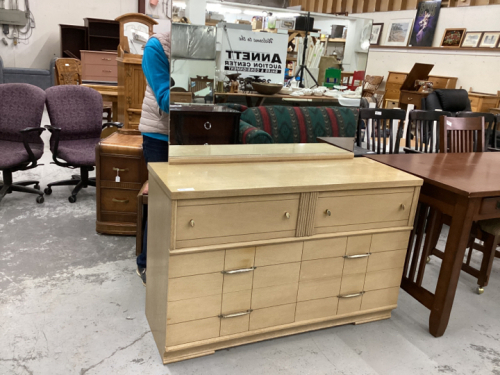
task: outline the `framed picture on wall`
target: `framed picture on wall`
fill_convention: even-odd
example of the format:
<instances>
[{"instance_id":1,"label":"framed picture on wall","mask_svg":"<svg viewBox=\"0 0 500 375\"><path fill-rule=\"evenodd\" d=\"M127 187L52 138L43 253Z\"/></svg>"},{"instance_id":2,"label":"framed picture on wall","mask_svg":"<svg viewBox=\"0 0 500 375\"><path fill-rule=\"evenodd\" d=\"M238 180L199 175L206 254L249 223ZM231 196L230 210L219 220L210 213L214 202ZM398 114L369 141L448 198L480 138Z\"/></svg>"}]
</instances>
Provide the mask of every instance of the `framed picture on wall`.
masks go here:
<instances>
[{"instance_id":1,"label":"framed picture on wall","mask_svg":"<svg viewBox=\"0 0 500 375\"><path fill-rule=\"evenodd\" d=\"M483 34L483 32L467 32L463 40L461 47L466 47L473 48L478 47L480 41Z\"/></svg>"},{"instance_id":2,"label":"framed picture on wall","mask_svg":"<svg viewBox=\"0 0 500 375\"><path fill-rule=\"evenodd\" d=\"M441 0L436 1L425 1L418 3L418 6L415 20L409 45L412 46L432 46L437 23L440 12L441 4Z\"/></svg>"},{"instance_id":3,"label":"framed picture on wall","mask_svg":"<svg viewBox=\"0 0 500 375\"><path fill-rule=\"evenodd\" d=\"M371 36L370 37L370 44L373 45L379 45L384 23L374 23L372 26Z\"/></svg>"},{"instance_id":4,"label":"framed picture on wall","mask_svg":"<svg viewBox=\"0 0 500 375\"><path fill-rule=\"evenodd\" d=\"M498 45L500 37L500 32L484 32L481 41L479 45L479 47L491 48L495 48Z\"/></svg>"},{"instance_id":5,"label":"framed picture on wall","mask_svg":"<svg viewBox=\"0 0 500 375\"><path fill-rule=\"evenodd\" d=\"M389 29L386 38L385 45L392 46L407 46L408 42L411 32L413 23L413 19L397 19L391 21L389 25Z\"/></svg>"},{"instance_id":6,"label":"framed picture on wall","mask_svg":"<svg viewBox=\"0 0 500 375\"><path fill-rule=\"evenodd\" d=\"M444 47L460 47L462 43L462 41L465 35L466 30L465 28L462 28L458 29L445 29L445 31L441 42L441 46Z\"/></svg>"}]
</instances>

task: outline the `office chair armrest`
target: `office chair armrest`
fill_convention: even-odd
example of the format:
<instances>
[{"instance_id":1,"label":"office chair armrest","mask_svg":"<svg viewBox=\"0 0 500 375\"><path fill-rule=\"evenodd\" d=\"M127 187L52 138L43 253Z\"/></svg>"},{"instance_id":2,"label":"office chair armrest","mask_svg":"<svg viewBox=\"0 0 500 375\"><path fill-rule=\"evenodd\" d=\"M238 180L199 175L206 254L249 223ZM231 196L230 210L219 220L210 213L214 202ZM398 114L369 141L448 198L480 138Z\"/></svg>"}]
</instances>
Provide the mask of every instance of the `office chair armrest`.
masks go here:
<instances>
[{"instance_id":1,"label":"office chair armrest","mask_svg":"<svg viewBox=\"0 0 500 375\"><path fill-rule=\"evenodd\" d=\"M102 129L104 129L108 127L113 127L113 126L120 129L121 128L123 128L123 123L117 122L108 122L102 125Z\"/></svg>"},{"instance_id":2,"label":"office chair armrest","mask_svg":"<svg viewBox=\"0 0 500 375\"><path fill-rule=\"evenodd\" d=\"M404 150L405 154L421 154L422 152L420 151L405 147L403 150Z\"/></svg>"},{"instance_id":3,"label":"office chair armrest","mask_svg":"<svg viewBox=\"0 0 500 375\"><path fill-rule=\"evenodd\" d=\"M493 152L500 152L500 149L496 148L490 147L489 146L488 151Z\"/></svg>"},{"instance_id":4,"label":"office chair armrest","mask_svg":"<svg viewBox=\"0 0 500 375\"><path fill-rule=\"evenodd\" d=\"M29 144L29 138L28 136L30 133L37 132L39 137L44 130L45 132L45 129L40 127L30 127L22 130L19 132L22 134L22 138L23 144L28 154L30 163L32 163L25 168L29 169L33 168L37 166L37 161L31 148Z\"/></svg>"},{"instance_id":5,"label":"office chair armrest","mask_svg":"<svg viewBox=\"0 0 500 375\"><path fill-rule=\"evenodd\" d=\"M63 167L73 168L70 164L57 160L58 149L60 136L61 128L59 128L49 125L45 125L45 127L51 134L50 144L53 145L53 149L51 146L52 156L53 154L53 160L56 165Z\"/></svg>"}]
</instances>

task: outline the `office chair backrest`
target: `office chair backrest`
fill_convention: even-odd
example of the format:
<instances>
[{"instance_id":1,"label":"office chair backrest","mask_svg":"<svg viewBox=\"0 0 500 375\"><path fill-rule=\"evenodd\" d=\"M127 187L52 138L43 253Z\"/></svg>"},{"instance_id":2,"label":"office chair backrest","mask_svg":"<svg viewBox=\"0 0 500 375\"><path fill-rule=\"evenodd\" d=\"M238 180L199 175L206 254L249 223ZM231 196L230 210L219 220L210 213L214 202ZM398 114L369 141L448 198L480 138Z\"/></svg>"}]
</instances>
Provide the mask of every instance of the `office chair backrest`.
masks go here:
<instances>
[{"instance_id":1,"label":"office chair backrest","mask_svg":"<svg viewBox=\"0 0 500 375\"><path fill-rule=\"evenodd\" d=\"M407 127L406 138L406 148L423 153L435 153L439 152L440 135L439 134L439 124L441 116L451 116L450 112L436 111L412 110L409 114L409 126ZM413 143L412 140L412 132L414 136Z\"/></svg>"},{"instance_id":2,"label":"office chair backrest","mask_svg":"<svg viewBox=\"0 0 500 375\"><path fill-rule=\"evenodd\" d=\"M483 112L458 112L455 117L484 117L485 125L485 138L486 146L491 146L496 148L497 141L496 143L497 125L497 116L491 113Z\"/></svg>"},{"instance_id":3,"label":"office chair backrest","mask_svg":"<svg viewBox=\"0 0 500 375\"><path fill-rule=\"evenodd\" d=\"M61 128L60 140L72 140L94 138L100 137L102 126L103 103L101 94L95 90L84 86L64 85L51 87L46 90L47 99L46 101L48 112L52 126Z\"/></svg>"},{"instance_id":4,"label":"office chair backrest","mask_svg":"<svg viewBox=\"0 0 500 375\"><path fill-rule=\"evenodd\" d=\"M422 99L422 109L432 111L437 109L454 113L461 111L471 111L471 106L467 91L463 89L438 89L431 93L425 98Z\"/></svg>"},{"instance_id":5,"label":"office chair backrest","mask_svg":"<svg viewBox=\"0 0 500 375\"><path fill-rule=\"evenodd\" d=\"M22 83L10 83L6 84L0 84L0 139L5 141L22 142L23 138L20 131L29 127L40 127L43 113L46 96L43 90L35 86ZM43 143L38 134L33 133L29 135L29 143Z\"/></svg>"},{"instance_id":6,"label":"office chair backrest","mask_svg":"<svg viewBox=\"0 0 500 375\"><path fill-rule=\"evenodd\" d=\"M440 153L458 153L481 152L485 152L485 144L484 117L466 118L449 117L443 116L440 119Z\"/></svg>"},{"instance_id":7,"label":"office chair backrest","mask_svg":"<svg viewBox=\"0 0 500 375\"><path fill-rule=\"evenodd\" d=\"M406 111L399 109L368 109L362 108L359 112L359 116L358 129L361 124L359 123L362 119L365 123L366 129L367 149L375 152L378 154L387 154L387 146L389 146L389 153L399 153L399 142L401 138L400 136L399 130L401 126L401 121L405 120L406 115ZM399 121L395 132L393 129L393 121L395 120Z\"/></svg>"}]
</instances>

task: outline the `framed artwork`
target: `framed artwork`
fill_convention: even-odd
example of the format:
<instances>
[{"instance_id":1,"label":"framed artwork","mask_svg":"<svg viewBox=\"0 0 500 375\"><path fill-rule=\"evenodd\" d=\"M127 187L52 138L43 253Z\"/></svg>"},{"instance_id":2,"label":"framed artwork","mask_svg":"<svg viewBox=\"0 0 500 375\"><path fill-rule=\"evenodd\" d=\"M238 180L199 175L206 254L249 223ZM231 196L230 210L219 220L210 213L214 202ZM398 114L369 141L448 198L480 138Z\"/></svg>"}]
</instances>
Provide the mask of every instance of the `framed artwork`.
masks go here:
<instances>
[{"instance_id":1,"label":"framed artwork","mask_svg":"<svg viewBox=\"0 0 500 375\"><path fill-rule=\"evenodd\" d=\"M480 41L483 34L483 32L467 32L463 40L461 47L469 47L473 48L478 47Z\"/></svg>"},{"instance_id":2,"label":"framed artwork","mask_svg":"<svg viewBox=\"0 0 500 375\"><path fill-rule=\"evenodd\" d=\"M415 20L409 44L411 46L432 46L437 23L440 12L441 4L441 0L435 1L425 1L418 3L418 6Z\"/></svg>"},{"instance_id":3,"label":"framed artwork","mask_svg":"<svg viewBox=\"0 0 500 375\"><path fill-rule=\"evenodd\" d=\"M466 30L465 28L463 28L458 29L445 29L445 31L441 42L441 46L444 47L460 47L462 43L462 41L465 35Z\"/></svg>"},{"instance_id":4,"label":"framed artwork","mask_svg":"<svg viewBox=\"0 0 500 375\"><path fill-rule=\"evenodd\" d=\"M372 26L371 34L370 39L370 44L373 45L379 45L381 36L382 35L383 25L385 24L381 23L374 23Z\"/></svg>"},{"instance_id":5,"label":"framed artwork","mask_svg":"<svg viewBox=\"0 0 500 375\"><path fill-rule=\"evenodd\" d=\"M484 32L481 41L479 45L479 47L491 48L495 48L498 44L500 37L500 32Z\"/></svg>"},{"instance_id":6,"label":"framed artwork","mask_svg":"<svg viewBox=\"0 0 500 375\"><path fill-rule=\"evenodd\" d=\"M392 46L407 46L408 42L412 29L413 19L398 19L390 21L389 28L386 38L385 45Z\"/></svg>"}]
</instances>

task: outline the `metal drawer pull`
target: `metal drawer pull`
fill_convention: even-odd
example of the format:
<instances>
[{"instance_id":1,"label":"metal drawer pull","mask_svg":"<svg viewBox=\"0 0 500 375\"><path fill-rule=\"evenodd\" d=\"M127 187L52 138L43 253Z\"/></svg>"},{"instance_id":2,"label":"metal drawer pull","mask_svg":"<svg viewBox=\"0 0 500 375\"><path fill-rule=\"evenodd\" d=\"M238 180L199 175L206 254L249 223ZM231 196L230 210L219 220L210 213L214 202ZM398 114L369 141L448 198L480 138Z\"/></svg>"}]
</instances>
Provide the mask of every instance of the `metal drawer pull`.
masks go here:
<instances>
[{"instance_id":1,"label":"metal drawer pull","mask_svg":"<svg viewBox=\"0 0 500 375\"><path fill-rule=\"evenodd\" d=\"M351 255L347 255L343 256L343 258L348 259L356 259L368 257L372 254L370 253L365 253L367 254Z\"/></svg>"},{"instance_id":2,"label":"metal drawer pull","mask_svg":"<svg viewBox=\"0 0 500 375\"><path fill-rule=\"evenodd\" d=\"M194 220L190 220L189 224L190 224L191 227L194 227L195 225L195 221Z\"/></svg>"},{"instance_id":3,"label":"metal drawer pull","mask_svg":"<svg viewBox=\"0 0 500 375\"><path fill-rule=\"evenodd\" d=\"M290 219L291 216L289 212L285 212L285 214L284 214L287 219Z\"/></svg>"},{"instance_id":4,"label":"metal drawer pull","mask_svg":"<svg viewBox=\"0 0 500 375\"><path fill-rule=\"evenodd\" d=\"M204 125L204 127L206 130L210 130L212 128L212 124L210 122L206 122Z\"/></svg>"},{"instance_id":5,"label":"metal drawer pull","mask_svg":"<svg viewBox=\"0 0 500 375\"><path fill-rule=\"evenodd\" d=\"M331 216L331 211L328 209L326 209L325 213L327 216Z\"/></svg>"},{"instance_id":6,"label":"metal drawer pull","mask_svg":"<svg viewBox=\"0 0 500 375\"><path fill-rule=\"evenodd\" d=\"M237 313L224 315L219 315L218 317L223 319L230 318L238 317L250 314L250 313L254 310L250 309L244 312Z\"/></svg>"},{"instance_id":7,"label":"metal drawer pull","mask_svg":"<svg viewBox=\"0 0 500 375\"><path fill-rule=\"evenodd\" d=\"M410 101L414 99L412 97L408 97L409 102Z\"/></svg>"},{"instance_id":8,"label":"metal drawer pull","mask_svg":"<svg viewBox=\"0 0 500 375\"><path fill-rule=\"evenodd\" d=\"M337 297L339 298L352 298L361 296L365 293L363 290L362 292L354 294L343 295L343 296L341 295Z\"/></svg>"},{"instance_id":9,"label":"metal drawer pull","mask_svg":"<svg viewBox=\"0 0 500 375\"><path fill-rule=\"evenodd\" d=\"M107 61L111 61L111 58L101 58L101 60Z\"/></svg>"},{"instance_id":10,"label":"metal drawer pull","mask_svg":"<svg viewBox=\"0 0 500 375\"><path fill-rule=\"evenodd\" d=\"M113 166L113 171L122 172L126 172L130 170L128 168L122 169L114 167Z\"/></svg>"},{"instance_id":11,"label":"metal drawer pull","mask_svg":"<svg viewBox=\"0 0 500 375\"><path fill-rule=\"evenodd\" d=\"M118 203L129 203L129 200L121 200L114 198L113 197L112 201Z\"/></svg>"},{"instance_id":12,"label":"metal drawer pull","mask_svg":"<svg viewBox=\"0 0 500 375\"><path fill-rule=\"evenodd\" d=\"M241 269L226 271L221 271L222 274L236 274L241 273L250 272L256 269L258 267L251 267L249 268Z\"/></svg>"},{"instance_id":13,"label":"metal drawer pull","mask_svg":"<svg viewBox=\"0 0 500 375\"><path fill-rule=\"evenodd\" d=\"M406 208L404 204L401 204L400 207L402 210L406 210L404 209Z\"/></svg>"},{"instance_id":14,"label":"metal drawer pull","mask_svg":"<svg viewBox=\"0 0 500 375\"><path fill-rule=\"evenodd\" d=\"M113 71L109 70L102 70L102 72L106 72L107 74L107 72L111 73Z\"/></svg>"}]
</instances>

